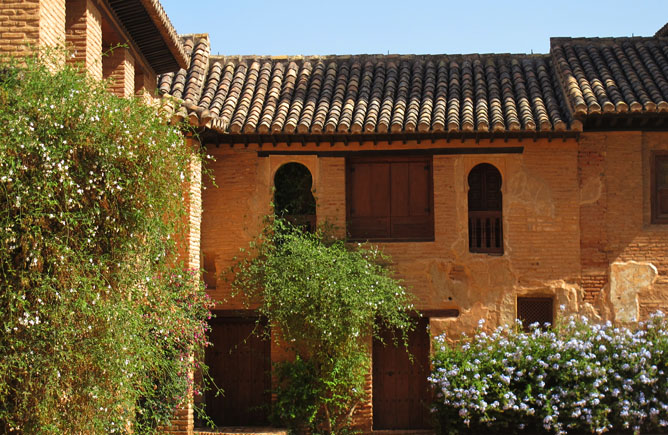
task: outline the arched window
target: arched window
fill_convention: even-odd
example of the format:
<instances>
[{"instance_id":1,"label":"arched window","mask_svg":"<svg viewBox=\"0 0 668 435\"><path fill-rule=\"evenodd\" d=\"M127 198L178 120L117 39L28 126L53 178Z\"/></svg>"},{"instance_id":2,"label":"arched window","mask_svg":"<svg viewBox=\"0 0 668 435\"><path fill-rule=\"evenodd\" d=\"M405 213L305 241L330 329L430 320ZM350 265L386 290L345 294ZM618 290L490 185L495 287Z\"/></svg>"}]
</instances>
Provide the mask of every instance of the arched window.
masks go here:
<instances>
[{"instance_id":1,"label":"arched window","mask_svg":"<svg viewBox=\"0 0 668 435\"><path fill-rule=\"evenodd\" d=\"M468 191L469 243L470 252L497 254L503 254L502 215L502 195L501 191L502 179L500 172L491 164L484 163L476 166L470 171L468 178L469 192Z\"/></svg>"},{"instance_id":2,"label":"arched window","mask_svg":"<svg viewBox=\"0 0 668 435\"><path fill-rule=\"evenodd\" d=\"M315 199L311 191L312 185L312 177L310 171L303 165L299 163L287 163L279 168L274 177L275 194L274 195L274 208L277 215L284 217L296 225L301 226L309 231L315 230L316 222L316 206Z\"/></svg>"}]
</instances>

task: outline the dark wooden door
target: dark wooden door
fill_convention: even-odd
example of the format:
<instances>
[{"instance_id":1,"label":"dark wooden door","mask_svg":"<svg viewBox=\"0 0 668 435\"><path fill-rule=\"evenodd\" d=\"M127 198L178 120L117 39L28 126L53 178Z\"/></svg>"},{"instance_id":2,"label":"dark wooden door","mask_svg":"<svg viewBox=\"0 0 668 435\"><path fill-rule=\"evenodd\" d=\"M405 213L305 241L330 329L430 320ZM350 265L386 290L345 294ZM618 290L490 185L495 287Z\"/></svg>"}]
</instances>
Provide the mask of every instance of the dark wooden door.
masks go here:
<instances>
[{"instance_id":1,"label":"dark wooden door","mask_svg":"<svg viewBox=\"0 0 668 435\"><path fill-rule=\"evenodd\" d=\"M206 350L206 362L210 369L210 373L216 384L224 392L216 398L213 392L206 393L206 412L218 426L253 426L267 424L267 418L270 402L270 340L258 338L253 332L256 325L256 319L248 318L215 318L211 324L210 341L214 344Z\"/></svg>"},{"instance_id":2,"label":"dark wooden door","mask_svg":"<svg viewBox=\"0 0 668 435\"><path fill-rule=\"evenodd\" d=\"M428 408L431 400L431 396L427 378L429 374L429 353L430 345L427 329L428 319L418 319L418 324L416 328L409 336L409 350L413 357L412 362L403 344L395 347L392 343L392 335L390 331L381 332L385 345L378 340L374 340L373 349L373 426L374 430L387 429L424 429L430 427Z\"/></svg>"}]
</instances>

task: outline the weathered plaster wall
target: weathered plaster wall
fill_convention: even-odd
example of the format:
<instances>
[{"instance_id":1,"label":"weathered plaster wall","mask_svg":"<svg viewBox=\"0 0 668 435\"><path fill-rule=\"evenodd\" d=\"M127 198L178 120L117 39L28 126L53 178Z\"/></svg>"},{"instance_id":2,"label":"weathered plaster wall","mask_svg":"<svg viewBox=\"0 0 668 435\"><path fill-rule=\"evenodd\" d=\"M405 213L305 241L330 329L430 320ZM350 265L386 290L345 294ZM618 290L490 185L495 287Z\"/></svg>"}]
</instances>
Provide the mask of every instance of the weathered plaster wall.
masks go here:
<instances>
[{"instance_id":1,"label":"weathered plaster wall","mask_svg":"<svg viewBox=\"0 0 668 435\"><path fill-rule=\"evenodd\" d=\"M382 243L381 247L393 257L395 271L415 295L418 310L459 309L459 318L430 317L431 334L445 332L454 339L475 329L482 318L489 327L515 321L517 296L545 296L553 298L555 308L563 306L566 313L581 313L596 319L632 323L658 308L668 309L668 226L650 225L649 178L649 159L652 149L668 150L668 134L631 132L627 133L583 133L579 139L507 141L503 146L524 148L521 154L434 155L433 162L435 237L431 242ZM220 309L243 309L241 302L230 297L227 284L216 276L232 265L232 259L260 230L263 216L270 212L274 174L281 165L290 162L302 162L312 173L318 223L331 222L343 233L345 226L345 158L302 155L258 157L254 147L221 145L208 147L217 160L211 166L218 188L208 183L203 193L202 249L208 285L213 296L224 301ZM473 254L468 251L467 175L479 163L491 163L502 173L504 255ZM359 421L363 430L370 430L373 412L369 403L363 407ZM417 144L379 144L376 149L409 148ZM273 359L287 356L278 346L272 345ZM448 146L438 142L424 147ZM481 141L480 146L495 146Z\"/></svg>"},{"instance_id":2,"label":"weathered plaster wall","mask_svg":"<svg viewBox=\"0 0 668 435\"><path fill-rule=\"evenodd\" d=\"M571 311L579 310L583 299L579 291L580 255L578 180L569 175L577 172L578 155L576 141L508 141L505 145L525 147L522 154L458 155L436 155L433 162L434 186L435 240L431 242L385 243L380 246L393 257L397 273L416 296L416 307L425 310L457 308L461 314L457 320L432 321L435 330L447 329L451 332L470 331L482 317L490 324L512 322L515 317L515 302L517 295L547 295L555 297L556 304L566 304ZM203 194L202 248L208 284L214 297L225 300L224 309L242 309L242 304L230 298L225 282L214 277L232 264L232 260L259 230L263 216L269 212L274 173L282 164L295 161L303 164L312 172L319 222L331 222L342 232L345 225L345 157L332 157L272 155L258 158L255 151L246 147L213 146L209 151L217 159L211 166L218 188L208 185ZM485 162L495 165L503 175L504 254L500 256L468 253L467 175L473 167Z\"/></svg>"},{"instance_id":3,"label":"weathered plaster wall","mask_svg":"<svg viewBox=\"0 0 668 435\"><path fill-rule=\"evenodd\" d=\"M579 165L581 216L582 285L587 299L594 303L605 318L622 322L629 322L642 319L658 309L668 311L668 225L651 225L650 162L651 152L657 150L668 150L668 135L660 132L603 132L582 134L580 140Z\"/></svg>"}]
</instances>

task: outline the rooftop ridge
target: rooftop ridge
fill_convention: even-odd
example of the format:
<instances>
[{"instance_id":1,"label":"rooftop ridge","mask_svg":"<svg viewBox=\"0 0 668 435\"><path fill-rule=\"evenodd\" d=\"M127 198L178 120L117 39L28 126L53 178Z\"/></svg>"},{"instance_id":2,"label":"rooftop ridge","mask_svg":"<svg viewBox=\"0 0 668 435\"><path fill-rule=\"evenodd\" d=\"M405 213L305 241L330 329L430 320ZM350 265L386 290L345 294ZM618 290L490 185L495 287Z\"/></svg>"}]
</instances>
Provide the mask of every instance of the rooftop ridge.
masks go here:
<instances>
[{"instance_id":1,"label":"rooftop ridge","mask_svg":"<svg viewBox=\"0 0 668 435\"><path fill-rule=\"evenodd\" d=\"M558 37L551 37L550 40L551 45L555 43L565 43L569 42L584 43L617 43L627 41L634 41L638 42L641 41L656 40L658 36L619 36L597 37L569 37L562 36Z\"/></svg>"},{"instance_id":2,"label":"rooftop ridge","mask_svg":"<svg viewBox=\"0 0 668 435\"><path fill-rule=\"evenodd\" d=\"M368 54L340 54L318 55L230 55L222 54L210 55L210 61L241 61L252 60L275 61L333 60L350 60L354 59L371 60L377 59L390 60L432 60L437 59L460 60L487 59L494 58L523 59L527 58L542 59L549 58L551 54L545 53L479 53L457 54L393 54L372 53Z\"/></svg>"}]
</instances>

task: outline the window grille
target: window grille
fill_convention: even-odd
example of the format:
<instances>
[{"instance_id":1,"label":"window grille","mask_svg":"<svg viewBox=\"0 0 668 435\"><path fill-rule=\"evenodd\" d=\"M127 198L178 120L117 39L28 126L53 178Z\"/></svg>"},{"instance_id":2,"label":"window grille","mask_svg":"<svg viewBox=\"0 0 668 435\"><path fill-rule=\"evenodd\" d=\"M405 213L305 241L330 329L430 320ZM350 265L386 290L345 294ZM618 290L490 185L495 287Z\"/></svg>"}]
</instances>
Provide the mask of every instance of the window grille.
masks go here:
<instances>
[{"instance_id":1,"label":"window grille","mask_svg":"<svg viewBox=\"0 0 668 435\"><path fill-rule=\"evenodd\" d=\"M543 328L546 323L553 324L554 317L553 308L553 299L548 297L517 297L517 318L521 320L525 330L529 330L529 325L538 322Z\"/></svg>"}]
</instances>

